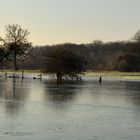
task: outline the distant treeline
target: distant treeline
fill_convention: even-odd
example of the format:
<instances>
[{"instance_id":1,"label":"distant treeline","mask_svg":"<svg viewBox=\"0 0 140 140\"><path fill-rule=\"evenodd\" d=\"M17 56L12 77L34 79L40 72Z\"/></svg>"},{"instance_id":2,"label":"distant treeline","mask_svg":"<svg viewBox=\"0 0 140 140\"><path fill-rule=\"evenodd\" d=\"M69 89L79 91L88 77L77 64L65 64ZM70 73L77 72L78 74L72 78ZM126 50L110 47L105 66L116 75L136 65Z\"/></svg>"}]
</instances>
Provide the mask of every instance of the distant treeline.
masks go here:
<instances>
[{"instance_id":1,"label":"distant treeline","mask_svg":"<svg viewBox=\"0 0 140 140\"><path fill-rule=\"evenodd\" d=\"M29 30L23 29L20 25L16 24L6 25L6 33L4 38L0 37L0 63L1 63L0 67L3 71L3 69L12 69L16 70L21 69L36 70L46 70L48 65L50 61L56 64L58 63L64 66L64 62L70 69L70 64L74 66L74 70L78 71L81 66L84 70L105 71L120 71L135 72L140 71L140 30L135 34L131 41L110 42L104 43L99 40L93 41L92 43L84 44L76 44L68 43L52 45L42 46L33 46L28 40ZM64 55L63 57L56 57L56 55ZM67 61L62 61L64 57ZM64 70L68 70L65 65ZM69 55L68 58L66 55ZM59 50L63 50L62 52ZM69 65L67 65L68 61ZM71 59L69 58L74 57ZM53 57L52 53L53 51Z\"/></svg>"},{"instance_id":2,"label":"distant treeline","mask_svg":"<svg viewBox=\"0 0 140 140\"><path fill-rule=\"evenodd\" d=\"M140 43L136 42L113 42L103 43L100 41L95 41L95 42L88 44L79 44L81 45L68 43L55 45L49 46L41 46L31 47L29 53L27 57L21 60L20 61L20 57L17 62L18 64L19 69L27 69L31 70L40 69L45 69L47 65L46 62L47 55L51 49L55 49L57 47L63 47L73 50L77 53L84 56L85 57L87 61L86 68L87 70L108 71L125 71L129 72L130 71L135 72L140 71ZM10 69L14 66L13 65L11 61L6 62L3 67L6 69Z\"/></svg>"}]
</instances>

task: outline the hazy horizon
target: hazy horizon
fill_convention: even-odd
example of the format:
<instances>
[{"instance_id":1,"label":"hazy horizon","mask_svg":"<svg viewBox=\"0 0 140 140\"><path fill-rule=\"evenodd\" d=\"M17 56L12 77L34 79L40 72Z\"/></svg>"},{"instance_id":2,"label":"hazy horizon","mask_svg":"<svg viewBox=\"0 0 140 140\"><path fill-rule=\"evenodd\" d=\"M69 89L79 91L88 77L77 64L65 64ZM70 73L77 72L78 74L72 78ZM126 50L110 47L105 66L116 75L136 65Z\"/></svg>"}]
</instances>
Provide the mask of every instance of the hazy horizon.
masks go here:
<instances>
[{"instance_id":1,"label":"hazy horizon","mask_svg":"<svg viewBox=\"0 0 140 140\"><path fill-rule=\"evenodd\" d=\"M35 45L43 45L56 44L68 42L75 43L89 43L95 40L99 39L105 42L110 41L116 41L127 40L131 38L140 28L140 17L139 19L140 7L139 9L140 1L138 0L79 0L21 0L0 0L1 4L0 5L0 18L1 16L0 36L4 36L5 25L15 23L19 24L24 28L30 30L30 35L29 40Z\"/></svg>"}]
</instances>

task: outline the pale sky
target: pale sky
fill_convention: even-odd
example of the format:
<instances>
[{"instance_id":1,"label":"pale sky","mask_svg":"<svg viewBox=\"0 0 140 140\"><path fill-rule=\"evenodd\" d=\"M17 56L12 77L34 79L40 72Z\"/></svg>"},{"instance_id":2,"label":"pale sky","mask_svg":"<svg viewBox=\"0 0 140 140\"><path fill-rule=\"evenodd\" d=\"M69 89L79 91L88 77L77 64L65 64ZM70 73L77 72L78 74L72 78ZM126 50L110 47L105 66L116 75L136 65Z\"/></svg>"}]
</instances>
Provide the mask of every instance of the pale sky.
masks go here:
<instances>
[{"instance_id":1,"label":"pale sky","mask_svg":"<svg viewBox=\"0 0 140 140\"><path fill-rule=\"evenodd\" d=\"M0 36L4 36L5 25L15 23L19 24L24 28L30 30L30 36L29 40L35 45L41 45L63 43L67 42L76 43L89 43L96 39L100 39L105 42L108 41L112 41L127 40L131 38L140 28L140 0L0 0Z\"/></svg>"}]
</instances>

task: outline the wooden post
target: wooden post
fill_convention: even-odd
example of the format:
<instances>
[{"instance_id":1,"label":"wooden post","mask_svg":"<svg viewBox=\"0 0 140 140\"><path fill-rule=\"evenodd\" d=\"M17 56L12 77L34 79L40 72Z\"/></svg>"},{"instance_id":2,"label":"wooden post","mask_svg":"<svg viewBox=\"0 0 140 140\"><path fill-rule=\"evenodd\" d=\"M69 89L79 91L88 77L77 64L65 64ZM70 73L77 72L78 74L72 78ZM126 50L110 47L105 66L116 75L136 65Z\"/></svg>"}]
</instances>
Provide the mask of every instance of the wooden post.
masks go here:
<instances>
[{"instance_id":1,"label":"wooden post","mask_svg":"<svg viewBox=\"0 0 140 140\"><path fill-rule=\"evenodd\" d=\"M24 79L24 70L22 70L22 79Z\"/></svg>"},{"instance_id":2,"label":"wooden post","mask_svg":"<svg viewBox=\"0 0 140 140\"><path fill-rule=\"evenodd\" d=\"M100 83L102 83L102 77L100 75L99 82Z\"/></svg>"}]
</instances>

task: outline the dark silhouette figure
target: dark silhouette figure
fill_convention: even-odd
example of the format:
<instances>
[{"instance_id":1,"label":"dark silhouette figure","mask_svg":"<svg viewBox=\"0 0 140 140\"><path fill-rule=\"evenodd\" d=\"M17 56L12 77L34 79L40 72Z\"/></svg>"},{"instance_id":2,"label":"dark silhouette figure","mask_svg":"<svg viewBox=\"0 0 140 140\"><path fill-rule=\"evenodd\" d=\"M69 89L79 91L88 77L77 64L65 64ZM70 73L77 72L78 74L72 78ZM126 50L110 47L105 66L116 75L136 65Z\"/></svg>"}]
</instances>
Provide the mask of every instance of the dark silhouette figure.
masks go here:
<instances>
[{"instance_id":1,"label":"dark silhouette figure","mask_svg":"<svg viewBox=\"0 0 140 140\"><path fill-rule=\"evenodd\" d=\"M102 83L102 77L100 75L99 82L100 83Z\"/></svg>"}]
</instances>

